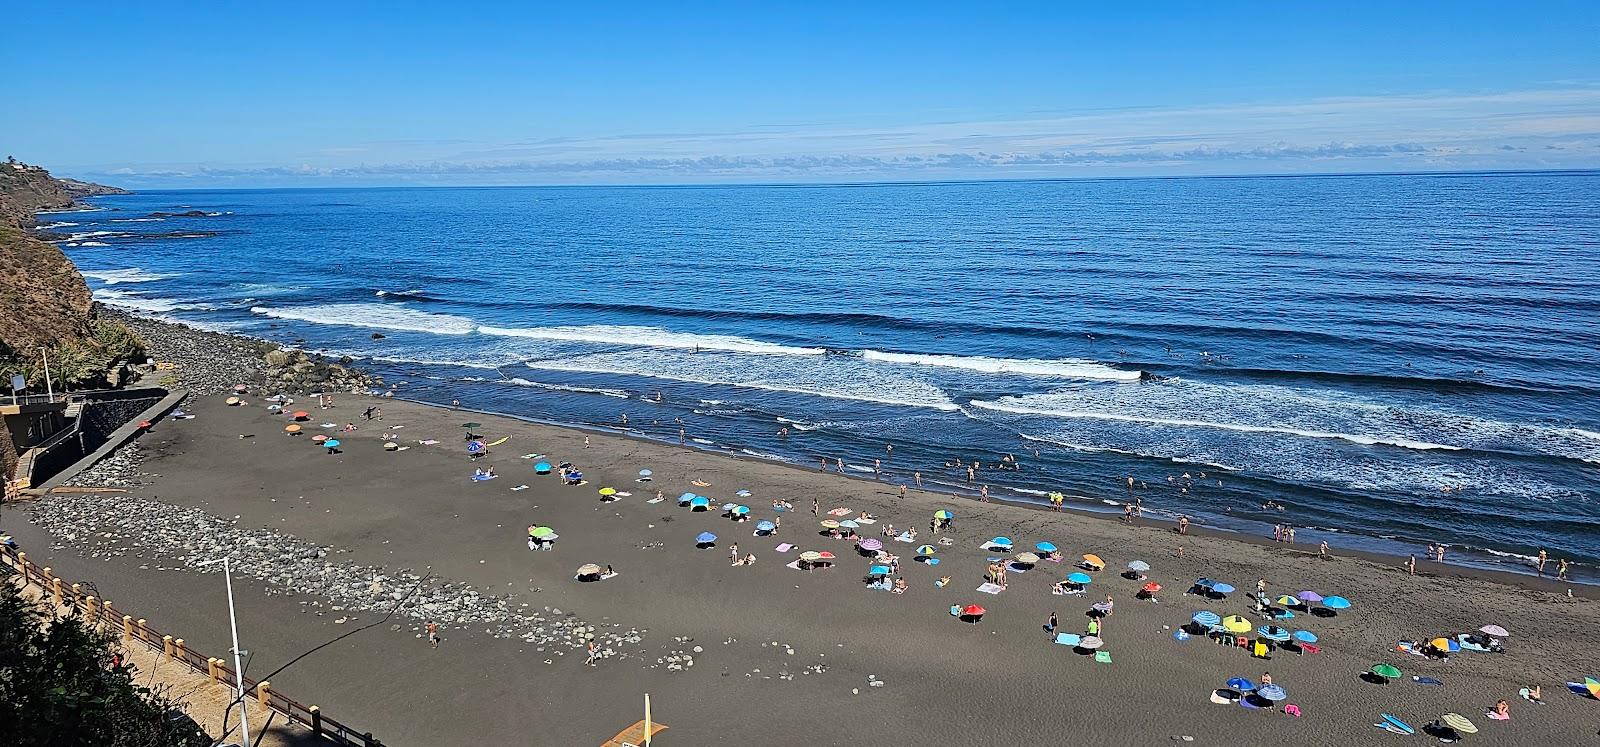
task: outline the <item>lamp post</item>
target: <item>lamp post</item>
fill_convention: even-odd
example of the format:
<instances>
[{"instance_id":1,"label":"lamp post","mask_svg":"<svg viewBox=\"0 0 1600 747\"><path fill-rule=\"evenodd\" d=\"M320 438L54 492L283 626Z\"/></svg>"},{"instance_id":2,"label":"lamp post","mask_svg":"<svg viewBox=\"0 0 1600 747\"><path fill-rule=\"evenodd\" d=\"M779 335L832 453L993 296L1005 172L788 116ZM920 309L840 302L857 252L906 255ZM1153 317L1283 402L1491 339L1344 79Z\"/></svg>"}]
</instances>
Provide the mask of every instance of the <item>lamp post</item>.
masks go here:
<instances>
[{"instance_id":1,"label":"lamp post","mask_svg":"<svg viewBox=\"0 0 1600 747\"><path fill-rule=\"evenodd\" d=\"M232 642L232 650L241 728L244 747L249 747L250 741L243 675L240 658L241 654L239 643L233 594L231 584L231 569L230 556L225 556L219 559L199 563L198 566L208 566L219 562L223 564L227 592Z\"/></svg>"}]
</instances>

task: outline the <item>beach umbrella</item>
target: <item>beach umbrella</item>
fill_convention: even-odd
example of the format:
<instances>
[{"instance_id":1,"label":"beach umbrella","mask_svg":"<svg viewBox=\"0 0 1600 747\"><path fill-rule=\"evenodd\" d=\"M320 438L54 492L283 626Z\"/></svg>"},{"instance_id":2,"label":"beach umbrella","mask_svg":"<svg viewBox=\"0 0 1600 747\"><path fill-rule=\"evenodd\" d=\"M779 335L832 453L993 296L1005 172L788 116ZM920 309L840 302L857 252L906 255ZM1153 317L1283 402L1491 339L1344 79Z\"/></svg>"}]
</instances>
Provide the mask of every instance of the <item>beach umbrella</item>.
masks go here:
<instances>
[{"instance_id":1,"label":"beach umbrella","mask_svg":"<svg viewBox=\"0 0 1600 747\"><path fill-rule=\"evenodd\" d=\"M1293 637L1294 639L1303 643L1314 643L1319 639L1315 634L1308 631L1301 630L1294 632Z\"/></svg>"},{"instance_id":2,"label":"beach umbrella","mask_svg":"<svg viewBox=\"0 0 1600 747\"><path fill-rule=\"evenodd\" d=\"M1147 562L1140 560L1134 560L1127 564L1127 569L1137 572L1144 572L1149 571L1151 567Z\"/></svg>"},{"instance_id":3,"label":"beach umbrella","mask_svg":"<svg viewBox=\"0 0 1600 747\"><path fill-rule=\"evenodd\" d=\"M890 574L890 568L885 565L874 565L869 568L868 575L877 576L885 576Z\"/></svg>"},{"instance_id":4,"label":"beach umbrella","mask_svg":"<svg viewBox=\"0 0 1600 747\"><path fill-rule=\"evenodd\" d=\"M718 536L710 532L702 532L695 537L696 544L709 544L715 542Z\"/></svg>"},{"instance_id":5,"label":"beach umbrella","mask_svg":"<svg viewBox=\"0 0 1600 747\"><path fill-rule=\"evenodd\" d=\"M304 420L309 418L309 413L305 411L296 411L292 413L292 417L297 420Z\"/></svg>"},{"instance_id":6,"label":"beach umbrella","mask_svg":"<svg viewBox=\"0 0 1600 747\"><path fill-rule=\"evenodd\" d=\"M731 512L737 516L742 516L747 515L751 512L749 506L740 505L733 508Z\"/></svg>"},{"instance_id":7,"label":"beach umbrella","mask_svg":"<svg viewBox=\"0 0 1600 747\"><path fill-rule=\"evenodd\" d=\"M1249 633L1254 627L1248 619L1238 615L1233 615L1222 619L1221 622L1224 630L1231 633Z\"/></svg>"},{"instance_id":8,"label":"beach umbrella","mask_svg":"<svg viewBox=\"0 0 1600 747\"><path fill-rule=\"evenodd\" d=\"M1340 596L1331 596L1323 599L1321 603L1326 608L1335 610L1346 609L1351 606L1351 602Z\"/></svg>"},{"instance_id":9,"label":"beach umbrella","mask_svg":"<svg viewBox=\"0 0 1600 747\"><path fill-rule=\"evenodd\" d=\"M329 439L324 441L322 445L330 449L334 449L341 445L341 441L337 439Z\"/></svg>"},{"instance_id":10,"label":"beach umbrella","mask_svg":"<svg viewBox=\"0 0 1600 747\"><path fill-rule=\"evenodd\" d=\"M1219 624L1222 619L1216 613L1209 611L1201 611L1192 616L1192 621L1200 625L1209 627Z\"/></svg>"},{"instance_id":11,"label":"beach umbrella","mask_svg":"<svg viewBox=\"0 0 1600 747\"><path fill-rule=\"evenodd\" d=\"M239 397L231 397L231 396L225 399L225 404L229 406L233 406L238 405L241 401Z\"/></svg>"},{"instance_id":12,"label":"beach umbrella","mask_svg":"<svg viewBox=\"0 0 1600 747\"><path fill-rule=\"evenodd\" d=\"M302 428L300 425L295 424L292 424L285 426L284 431L290 434L295 434L300 432Z\"/></svg>"},{"instance_id":13,"label":"beach umbrella","mask_svg":"<svg viewBox=\"0 0 1600 747\"><path fill-rule=\"evenodd\" d=\"M1491 636L1500 637L1509 637L1510 635L1506 629L1498 625L1491 624L1481 627L1479 631Z\"/></svg>"},{"instance_id":14,"label":"beach umbrella","mask_svg":"<svg viewBox=\"0 0 1600 747\"><path fill-rule=\"evenodd\" d=\"M536 539L543 538L551 535L555 532L551 527L545 526L535 526L528 534Z\"/></svg>"},{"instance_id":15,"label":"beach umbrella","mask_svg":"<svg viewBox=\"0 0 1600 747\"><path fill-rule=\"evenodd\" d=\"M638 472L639 477L651 477L653 474L652 470L647 469L643 469Z\"/></svg>"},{"instance_id":16,"label":"beach umbrella","mask_svg":"<svg viewBox=\"0 0 1600 747\"><path fill-rule=\"evenodd\" d=\"M692 492L687 492L678 496L678 501L679 505L687 505L696 497Z\"/></svg>"},{"instance_id":17,"label":"beach umbrella","mask_svg":"<svg viewBox=\"0 0 1600 747\"><path fill-rule=\"evenodd\" d=\"M1287 595L1281 595L1274 601L1278 604L1284 606L1296 606L1300 604L1300 600L1295 597Z\"/></svg>"},{"instance_id":18,"label":"beach umbrella","mask_svg":"<svg viewBox=\"0 0 1600 747\"><path fill-rule=\"evenodd\" d=\"M401 448L399 444L395 442L390 441L384 443L383 448L387 451L397 451Z\"/></svg>"},{"instance_id":19,"label":"beach umbrella","mask_svg":"<svg viewBox=\"0 0 1600 747\"><path fill-rule=\"evenodd\" d=\"M820 521L818 525L828 529L836 529L840 527L840 523L838 521L829 519Z\"/></svg>"},{"instance_id":20,"label":"beach umbrella","mask_svg":"<svg viewBox=\"0 0 1600 747\"><path fill-rule=\"evenodd\" d=\"M1113 608L1112 602L1099 602L1091 605L1091 609L1102 614L1109 614Z\"/></svg>"},{"instance_id":21,"label":"beach umbrella","mask_svg":"<svg viewBox=\"0 0 1600 747\"><path fill-rule=\"evenodd\" d=\"M1295 615L1292 611L1286 610L1277 610L1276 608L1272 608L1272 617L1275 619L1291 619L1295 617Z\"/></svg>"},{"instance_id":22,"label":"beach umbrella","mask_svg":"<svg viewBox=\"0 0 1600 747\"><path fill-rule=\"evenodd\" d=\"M934 546L925 544L916 548L916 554L924 556L930 556L936 553L936 549Z\"/></svg>"},{"instance_id":23,"label":"beach umbrella","mask_svg":"<svg viewBox=\"0 0 1600 747\"><path fill-rule=\"evenodd\" d=\"M690 507L694 510L704 510L708 508L710 504L709 499L703 496L695 496L690 501Z\"/></svg>"},{"instance_id":24,"label":"beach umbrella","mask_svg":"<svg viewBox=\"0 0 1600 747\"><path fill-rule=\"evenodd\" d=\"M883 544L880 539L872 538L867 538L860 541L857 546L863 550L873 552L883 549Z\"/></svg>"},{"instance_id":25,"label":"beach umbrella","mask_svg":"<svg viewBox=\"0 0 1600 747\"><path fill-rule=\"evenodd\" d=\"M1584 683L1584 687L1593 698L1600 699L1600 681L1593 677L1585 677Z\"/></svg>"},{"instance_id":26,"label":"beach umbrella","mask_svg":"<svg viewBox=\"0 0 1600 747\"><path fill-rule=\"evenodd\" d=\"M725 503L720 506L720 510L724 512L731 512L738 504L732 503Z\"/></svg>"},{"instance_id":27,"label":"beach umbrella","mask_svg":"<svg viewBox=\"0 0 1600 747\"><path fill-rule=\"evenodd\" d=\"M1098 555L1090 553L1092 554L1085 554L1081 557L1084 562L1094 566L1103 568L1106 564Z\"/></svg>"},{"instance_id":28,"label":"beach umbrella","mask_svg":"<svg viewBox=\"0 0 1600 747\"><path fill-rule=\"evenodd\" d=\"M324 442L330 439L330 437L324 434L317 434L311 437L311 441L319 443Z\"/></svg>"},{"instance_id":29,"label":"beach umbrella","mask_svg":"<svg viewBox=\"0 0 1600 747\"><path fill-rule=\"evenodd\" d=\"M535 472L538 474L549 474L552 470L552 465L546 462L539 462L534 465Z\"/></svg>"},{"instance_id":30,"label":"beach umbrella","mask_svg":"<svg viewBox=\"0 0 1600 747\"><path fill-rule=\"evenodd\" d=\"M1373 665L1369 671L1376 676L1386 679L1395 679L1402 676L1402 672L1396 667L1392 665L1384 663Z\"/></svg>"},{"instance_id":31,"label":"beach umbrella","mask_svg":"<svg viewBox=\"0 0 1600 747\"><path fill-rule=\"evenodd\" d=\"M607 487L603 487L598 490L598 494L602 496L614 496L617 492L616 488Z\"/></svg>"},{"instance_id":32,"label":"beach umbrella","mask_svg":"<svg viewBox=\"0 0 1600 747\"><path fill-rule=\"evenodd\" d=\"M799 559L808 562L813 562L821 559L820 553L813 551L806 551L799 554Z\"/></svg>"},{"instance_id":33,"label":"beach umbrella","mask_svg":"<svg viewBox=\"0 0 1600 747\"><path fill-rule=\"evenodd\" d=\"M1264 638L1276 641L1287 641L1290 637L1289 630L1274 626L1261 626L1257 632Z\"/></svg>"},{"instance_id":34,"label":"beach umbrella","mask_svg":"<svg viewBox=\"0 0 1600 747\"><path fill-rule=\"evenodd\" d=\"M1099 636L1084 636L1079 642L1077 647L1089 650L1093 650L1098 649L1104 645L1103 641Z\"/></svg>"},{"instance_id":35,"label":"beach umbrella","mask_svg":"<svg viewBox=\"0 0 1600 747\"><path fill-rule=\"evenodd\" d=\"M971 604L964 607L961 611L964 616L968 616L977 617L986 614L986 609L981 606L975 604Z\"/></svg>"},{"instance_id":36,"label":"beach umbrella","mask_svg":"<svg viewBox=\"0 0 1600 747\"><path fill-rule=\"evenodd\" d=\"M1226 683L1226 687L1242 692L1247 692L1255 690L1255 684L1246 678L1238 677L1230 678Z\"/></svg>"},{"instance_id":37,"label":"beach umbrella","mask_svg":"<svg viewBox=\"0 0 1600 747\"><path fill-rule=\"evenodd\" d=\"M989 544L1001 547L1011 547L1014 543L1009 537L999 536L990 540Z\"/></svg>"},{"instance_id":38,"label":"beach umbrella","mask_svg":"<svg viewBox=\"0 0 1600 747\"><path fill-rule=\"evenodd\" d=\"M1452 641L1443 637L1432 639L1429 643L1431 647L1440 651L1449 651L1449 645Z\"/></svg>"},{"instance_id":39,"label":"beach umbrella","mask_svg":"<svg viewBox=\"0 0 1600 747\"><path fill-rule=\"evenodd\" d=\"M1313 591L1301 591L1295 596L1300 600L1306 602L1319 602L1323 600L1323 597L1319 594Z\"/></svg>"},{"instance_id":40,"label":"beach umbrella","mask_svg":"<svg viewBox=\"0 0 1600 747\"><path fill-rule=\"evenodd\" d=\"M232 391L241 392L247 391L248 387L244 383L235 384L232 388L234 390Z\"/></svg>"},{"instance_id":41,"label":"beach umbrella","mask_svg":"<svg viewBox=\"0 0 1600 747\"><path fill-rule=\"evenodd\" d=\"M1255 692L1261 698L1271 701L1281 701L1286 699L1287 695L1286 691L1281 687L1275 684L1272 684L1263 686Z\"/></svg>"},{"instance_id":42,"label":"beach umbrella","mask_svg":"<svg viewBox=\"0 0 1600 747\"><path fill-rule=\"evenodd\" d=\"M460 427L471 429L481 427L482 423L472 422L468 422L466 423L462 423Z\"/></svg>"},{"instance_id":43,"label":"beach umbrella","mask_svg":"<svg viewBox=\"0 0 1600 747\"><path fill-rule=\"evenodd\" d=\"M1440 721L1445 725L1457 732L1464 734L1474 734L1478 732L1478 728L1469 720L1465 717L1453 712L1447 713L1440 717Z\"/></svg>"},{"instance_id":44,"label":"beach umbrella","mask_svg":"<svg viewBox=\"0 0 1600 747\"><path fill-rule=\"evenodd\" d=\"M831 560L835 559L835 555L829 551L818 551L818 559L823 560Z\"/></svg>"},{"instance_id":45,"label":"beach umbrella","mask_svg":"<svg viewBox=\"0 0 1600 747\"><path fill-rule=\"evenodd\" d=\"M1079 572L1075 572L1068 575L1066 581L1073 584L1084 585L1090 584L1093 580L1089 575Z\"/></svg>"},{"instance_id":46,"label":"beach umbrella","mask_svg":"<svg viewBox=\"0 0 1600 747\"><path fill-rule=\"evenodd\" d=\"M1214 592L1222 594L1232 593L1235 589L1232 585L1225 583L1218 582L1212 584L1211 589Z\"/></svg>"},{"instance_id":47,"label":"beach umbrella","mask_svg":"<svg viewBox=\"0 0 1600 747\"><path fill-rule=\"evenodd\" d=\"M757 523L755 529L762 532L769 532L774 530L775 526L773 522L764 520Z\"/></svg>"},{"instance_id":48,"label":"beach umbrella","mask_svg":"<svg viewBox=\"0 0 1600 747\"><path fill-rule=\"evenodd\" d=\"M469 454L477 454L482 452L487 448L483 442L476 440L474 440L467 443L466 450Z\"/></svg>"},{"instance_id":49,"label":"beach umbrella","mask_svg":"<svg viewBox=\"0 0 1600 747\"><path fill-rule=\"evenodd\" d=\"M1035 548L1037 552L1047 554L1057 552L1058 550L1054 544L1047 541L1036 542Z\"/></svg>"},{"instance_id":50,"label":"beach umbrella","mask_svg":"<svg viewBox=\"0 0 1600 747\"><path fill-rule=\"evenodd\" d=\"M599 575L604 571L600 566L591 563L580 566L576 572L578 576L584 576Z\"/></svg>"},{"instance_id":51,"label":"beach umbrella","mask_svg":"<svg viewBox=\"0 0 1600 747\"><path fill-rule=\"evenodd\" d=\"M1015 562L1026 565L1032 565L1038 563L1041 559L1033 553L1025 552L1015 556Z\"/></svg>"},{"instance_id":52,"label":"beach umbrella","mask_svg":"<svg viewBox=\"0 0 1600 747\"><path fill-rule=\"evenodd\" d=\"M1147 594L1153 594L1160 591L1162 587L1159 583L1151 582L1146 584L1140 589Z\"/></svg>"},{"instance_id":53,"label":"beach umbrella","mask_svg":"<svg viewBox=\"0 0 1600 747\"><path fill-rule=\"evenodd\" d=\"M739 497L749 497L754 494L750 490L746 489L743 489L736 491L735 495Z\"/></svg>"},{"instance_id":54,"label":"beach umbrella","mask_svg":"<svg viewBox=\"0 0 1600 747\"><path fill-rule=\"evenodd\" d=\"M949 520L954 518L953 512L946 510L939 510L934 513L934 518L944 520Z\"/></svg>"},{"instance_id":55,"label":"beach umbrella","mask_svg":"<svg viewBox=\"0 0 1600 747\"><path fill-rule=\"evenodd\" d=\"M574 470L567 473L567 479L570 481L582 481L583 477L583 472Z\"/></svg>"},{"instance_id":56,"label":"beach umbrella","mask_svg":"<svg viewBox=\"0 0 1600 747\"><path fill-rule=\"evenodd\" d=\"M857 529L861 526L856 520L847 519L838 522L838 526L841 528Z\"/></svg>"}]
</instances>

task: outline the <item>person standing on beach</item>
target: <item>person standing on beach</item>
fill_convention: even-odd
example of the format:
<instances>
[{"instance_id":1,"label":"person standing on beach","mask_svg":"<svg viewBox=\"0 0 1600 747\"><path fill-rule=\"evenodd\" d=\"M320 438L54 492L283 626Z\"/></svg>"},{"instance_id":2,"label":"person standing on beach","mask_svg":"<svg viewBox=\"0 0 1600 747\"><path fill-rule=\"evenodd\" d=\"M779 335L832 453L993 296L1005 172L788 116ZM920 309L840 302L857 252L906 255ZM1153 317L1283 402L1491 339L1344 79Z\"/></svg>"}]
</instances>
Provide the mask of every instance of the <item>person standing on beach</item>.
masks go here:
<instances>
[{"instance_id":1,"label":"person standing on beach","mask_svg":"<svg viewBox=\"0 0 1600 747\"><path fill-rule=\"evenodd\" d=\"M1329 546L1327 540L1322 540L1319 546L1319 557L1324 560L1332 559L1329 553Z\"/></svg>"},{"instance_id":2,"label":"person standing on beach","mask_svg":"<svg viewBox=\"0 0 1600 747\"><path fill-rule=\"evenodd\" d=\"M1295 529L1292 525L1287 527L1285 531L1286 537L1285 541L1291 544L1295 543Z\"/></svg>"},{"instance_id":3,"label":"person standing on beach","mask_svg":"<svg viewBox=\"0 0 1600 747\"><path fill-rule=\"evenodd\" d=\"M1564 557L1563 559L1558 560L1557 574L1558 580L1564 581L1568 581L1568 575L1569 563Z\"/></svg>"},{"instance_id":4,"label":"person standing on beach","mask_svg":"<svg viewBox=\"0 0 1600 747\"><path fill-rule=\"evenodd\" d=\"M777 535L781 529L781 516L774 516L774 526L772 534Z\"/></svg>"},{"instance_id":5,"label":"person standing on beach","mask_svg":"<svg viewBox=\"0 0 1600 747\"><path fill-rule=\"evenodd\" d=\"M913 476L914 480L916 486L919 490L923 488L922 476L921 476L920 472L914 472Z\"/></svg>"},{"instance_id":6,"label":"person standing on beach","mask_svg":"<svg viewBox=\"0 0 1600 747\"><path fill-rule=\"evenodd\" d=\"M1275 524L1274 533L1274 541L1278 541L1281 542L1283 538L1283 526L1280 524Z\"/></svg>"},{"instance_id":7,"label":"person standing on beach","mask_svg":"<svg viewBox=\"0 0 1600 747\"><path fill-rule=\"evenodd\" d=\"M1409 575L1415 576L1416 572L1416 559L1415 554L1411 554L1408 559L1407 566Z\"/></svg>"},{"instance_id":8,"label":"person standing on beach","mask_svg":"<svg viewBox=\"0 0 1600 747\"><path fill-rule=\"evenodd\" d=\"M1186 535L1189 527L1189 518L1185 515L1180 515L1178 522L1178 530L1180 535Z\"/></svg>"},{"instance_id":9,"label":"person standing on beach","mask_svg":"<svg viewBox=\"0 0 1600 747\"><path fill-rule=\"evenodd\" d=\"M435 649L438 647L439 640L439 625L435 622L431 621L426 624L426 630L431 647Z\"/></svg>"},{"instance_id":10,"label":"person standing on beach","mask_svg":"<svg viewBox=\"0 0 1600 747\"><path fill-rule=\"evenodd\" d=\"M881 459L874 458L874 472L875 476L881 476Z\"/></svg>"},{"instance_id":11,"label":"person standing on beach","mask_svg":"<svg viewBox=\"0 0 1600 747\"><path fill-rule=\"evenodd\" d=\"M989 485L983 485L980 489L980 502L989 502Z\"/></svg>"},{"instance_id":12,"label":"person standing on beach","mask_svg":"<svg viewBox=\"0 0 1600 747\"><path fill-rule=\"evenodd\" d=\"M812 502L811 509L811 513L815 516L819 515L819 499L814 497Z\"/></svg>"},{"instance_id":13,"label":"person standing on beach","mask_svg":"<svg viewBox=\"0 0 1600 747\"><path fill-rule=\"evenodd\" d=\"M737 562L739 558L738 543L732 543L730 547L730 561Z\"/></svg>"},{"instance_id":14,"label":"person standing on beach","mask_svg":"<svg viewBox=\"0 0 1600 747\"><path fill-rule=\"evenodd\" d=\"M1538 575L1542 576L1543 575L1548 558L1547 552L1545 549L1541 548L1538 553L1537 562L1537 569Z\"/></svg>"},{"instance_id":15,"label":"person standing on beach","mask_svg":"<svg viewBox=\"0 0 1600 747\"><path fill-rule=\"evenodd\" d=\"M1049 635L1053 636L1058 626L1058 620L1056 611L1052 611L1049 615L1048 619L1044 626L1044 631Z\"/></svg>"},{"instance_id":16,"label":"person standing on beach","mask_svg":"<svg viewBox=\"0 0 1600 747\"><path fill-rule=\"evenodd\" d=\"M680 427L679 437L680 441L680 445L686 445L686 429Z\"/></svg>"},{"instance_id":17,"label":"person standing on beach","mask_svg":"<svg viewBox=\"0 0 1600 747\"><path fill-rule=\"evenodd\" d=\"M599 648L596 642L591 639L587 643L587 657L584 663L587 666L596 666L599 656Z\"/></svg>"},{"instance_id":18,"label":"person standing on beach","mask_svg":"<svg viewBox=\"0 0 1600 747\"><path fill-rule=\"evenodd\" d=\"M590 438L587 436L585 436L583 442L583 448L588 449L590 446Z\"/></svg>"}]
</instances>

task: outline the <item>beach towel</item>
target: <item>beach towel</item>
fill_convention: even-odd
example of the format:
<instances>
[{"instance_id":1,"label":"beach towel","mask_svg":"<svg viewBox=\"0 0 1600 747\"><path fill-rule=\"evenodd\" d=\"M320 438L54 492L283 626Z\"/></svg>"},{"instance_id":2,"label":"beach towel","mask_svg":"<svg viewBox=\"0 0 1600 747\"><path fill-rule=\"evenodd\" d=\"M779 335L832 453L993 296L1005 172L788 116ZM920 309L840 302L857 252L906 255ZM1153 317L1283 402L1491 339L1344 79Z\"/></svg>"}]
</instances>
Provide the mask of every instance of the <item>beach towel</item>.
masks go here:
<instances>
[{"instance_id":1,"label":"beach towel","mask_svg":"<svg viewBox=\"0 0 1600 747\"><path fill-rule=\"evenodd\" d=\"M606 580L620 575L620 572L610 572L612 573L602 574L600 577L601 580Z\"/></svg>"},{"instance_id":2,"label":"beach towel","mask_svg":"<svg viewBox=\"0 0 1600 747\"><path fill-rule=\"evenodd\" d=\"M424 439L417 442L422 445L435 445L441 442L435 439Z\"/></svg>"},{"instance_id":3,"label":"beach towel","mask_svg":"<svg viewBox=\"0 0 1600 747\"><path fill-rule=\"evenodd\" d=\"M666 499L658 496L657 498L653 498L646 501L647 504L653 504L660 503Z\"/></svg>"},{"instance_id":4,"label":"beach towel","mask_svg":"<svg viewBox=\"0 0 1600 747\"><path fill-rule=\"evenodd\" d=\"M976 591L996 595L998 595L1005 588L995 584L987 582L977 587Z\"/></svg>"},{"instance_id":5,"label":"beach towel","mask_svg":"<svg viewBox=\"0 0 1600 747\"><path fill-rule=\"evenodd\" d=\"M1422 685L1441 686L1443 683L1439 680L1432 677L1424 676L1413 676L1412 679L1415 683Z\"/></svg>"},{"instance_id":6,"label":"beach towel","mask_svg":"<svg viewBox=\"0 0 1600 747\"><path fill-rule=\"evenodd\" d=\"M1021 574L1026 573L1032 567L1014 564L1010 564L1007 568L1008 573Z\"/></svg>"},{"instance_id":7,"label":"beach towel","mask_svg":"<svg viewBox=\"0 0 1600 747\"><path fill-rule=\"evenodd\" d=\"M521 485L515 486L510 489L513 491L519 491L523 490L528 489L529 485L523 484Z\"/></svg>"},{"instance_id":8,"label":"beach towel","mask_svg":"<svg viewBox=\"0 0 1600 747\"><path fill-rule=\"evenodd\" d=\"M915 542L915 537L908 532L903 532L894 538L896 541L908 543Z\"/></svg>"},{"instance_id":9,"label":"beach towel","mask_svg":"<svg viewBox=\"0 0 1600 747\"><path fill-rule=\"evenodd\" d=\"M1108 664L1112 663L1110 652L1104 651L1095 651L1094 658L1095 662L1099 663Z\"/></svg>"},{"instance_id":10,"label":"beach towel","mask_svg":"<svg viewBox=\"0 0 1600 747\"><path fill-rule=\"evenodd\" d=\"M1055 642L1060 645L1077 646L1081 641L1081 636L1073 633L1058 633L1055 637Z\"/></svg>"},{"instance_id":11,"label":"beach towel","mask_svg":"<svg viewBox=\"0 0 1600 747\"><path fill-rule=\"evenodd\" d=\"M860 524L867 525L876 524L877 520L873 518L859 518L855 520Z\"/></svg>"},{"instance_id":12,"label":"beach towel","mask_svg":"<svg viewBox=\"0 0 1600 747\"><path fill-rule=\"evenodd\" d=\"M480 474L478 475L474 475L469 478L475 481L486 481L494 479L498 476L496 475L484 475Z\"/></svg>"},{"instance_id":13,"label":"beach towel","mask_svg":"<svg viewBox=\"0 0 1600 747\"><path fill-rule=\"evenodd\" d=\"M923 562L930 566L936 566L941 562L939 558L931 557L927 557Z\"/></svg>"},{"instance_id":14,"label":"beach towel","mask_svg":"<svg viewBox=\"0 0 1600 747\"><path fill-rule=\"evenodd\" d=\"M1503 715L1491 710L1485 711L1485 716L1492 720L1510 720L1510 714L1505 714Z\"/></svg>"},{"instance_id":15,"label":"beach towel","mask_svg":"<svg viewBox=\"0 0 1600 747\"><path fill-rule=\"evenodd\" d=\"M1057 586L1052 586L1052 594L1059 596L1085 596L1087 592L1083 589L1071 590L1064 590Z\"/></svg>"},{"instance_id":16,"label":"beach towel","mask_svg":"<svg viewBox=\"0 0 1600 747\"><path fill-rule=\"evenodd\" d=\"M485 444L486 447L491 447L500 445L504 443L510 439L510 436L506 436L494 441Z\"/></svg>"},{"instance_id":17,"label":"beach towel","mask_svg":"<svg viewBox=\"0 0 1600 747\"><path fill-rule=\"evenodd\" d=\"M691 484L698 487L710 487L711 483L700 480L692 480Z\"/></svg>"},{"instance_id":18,"label":"beach towel","mask_svg":"<svg viewBox=\"0 0 1600 747\"><path fill-rule=\"evenodd\" d=\"M544 455L533 453L522 455L518 458L526 460L534 459L542 457Z\"/></svg>"},{"instance_id":19,"label":"beach towel","mask_svg":"<svg viewBox=\"0 0 1600 747\"><path fill-rule=\"evenodd\" d=\"M800 562L798 559L787 564L786 563L786 567L797 570L801 570L800 566Z\"/></svg>"},{"instance_id":20,"label":"beach towel","mask_svg":"<svg viewBox=\"0 0 1600 747\"><path fill-rule=\"evenodd\" d=\"M1009 552L1012 548L1012 546L1006 545L996 545L991 542L986 542L979 547L983 549L987 551L992 551L1003 550Z\"/></svg>"},{"instance_id":21,"label":"beach towel","mask_svg":"<svg viewBox=\"0 0 1600 747\"><path fill-rule=\"evenodd\" d=\"M1294 717L1301 717L1302 712L1299 706L1294 704L1285 705L1283 712L1286 715Z\"/></svg>"},{"instance_id":22,"label":"beach towel","mask_svg":"<svg viewBox=\"0 0 1600 747\"><path fill-rule=\"evenodd\" d=\"M844 516L852 513L850 508L841 507L833 509L827 512L830 516Z\"/></svg>"},{"instance_id":23,"label":"beach towel","mask_svg":"<svg viewBox=\"0 0 1600 747\"><path fill-rule=\"evenodd\" d=\"M788 543L783 543L775 546L775 552L781 553L785 553L794 548L795 545Z\"/></svg>"}]
</instances>

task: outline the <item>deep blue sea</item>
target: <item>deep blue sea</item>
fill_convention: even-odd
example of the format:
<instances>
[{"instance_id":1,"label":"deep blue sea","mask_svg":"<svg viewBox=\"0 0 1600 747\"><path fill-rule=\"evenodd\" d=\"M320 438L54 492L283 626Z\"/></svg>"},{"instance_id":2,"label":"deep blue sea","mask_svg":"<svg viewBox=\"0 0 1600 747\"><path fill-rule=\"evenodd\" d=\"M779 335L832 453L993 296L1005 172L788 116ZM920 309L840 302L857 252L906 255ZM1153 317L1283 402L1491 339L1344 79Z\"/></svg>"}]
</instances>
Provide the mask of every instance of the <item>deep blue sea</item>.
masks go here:
<instances>
[{"instance_id":1,"label":"deep blue sea","mask_svg":"<svg viewBox=\"0 0 1600 747\"><path fill-rule=\"evenodd\" d=\"M570 424L620 424L639 434L676 442L681 426L693 445L808 465L841 457L855 474L904 483L917 470L929 486L1037 502L1054 489L1103 511L1129 498L1128 475L1148 512L1266 535L1278 521L1298 526L1298 541L1408 553L1445 541L1454 560L1511 567L1539 550L1582 560L1591 579L1600 544L1600 173L1049 181L850 186L470 188L167 191L95 199L104 211L46 215L103 303L360 359L411 398ZM974 484L951 461L982 462ZM992 468L1008 453L1019 458L1017 471ZM148 217L198 208L205 217Z\"/></svg>"}]
</instances>

